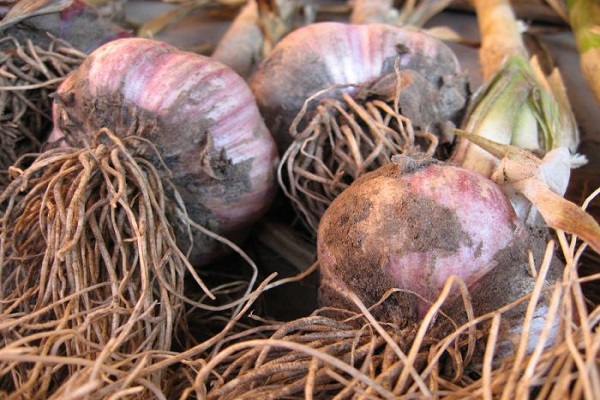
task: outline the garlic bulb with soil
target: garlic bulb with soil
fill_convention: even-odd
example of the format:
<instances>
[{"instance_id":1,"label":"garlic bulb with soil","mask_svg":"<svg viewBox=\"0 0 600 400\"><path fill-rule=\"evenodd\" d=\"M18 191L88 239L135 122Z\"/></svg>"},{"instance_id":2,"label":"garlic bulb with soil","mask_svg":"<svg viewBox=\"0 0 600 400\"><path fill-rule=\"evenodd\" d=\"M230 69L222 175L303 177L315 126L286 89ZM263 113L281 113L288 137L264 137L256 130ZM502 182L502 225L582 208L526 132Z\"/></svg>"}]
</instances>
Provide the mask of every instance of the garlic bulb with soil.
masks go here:
<instances>
[{"instance_id":1,"label":"garlic bulb with soil","mask_svg":"<svg viewBox=\"0 0 600 400\"><path fill-rule=\"evenodd\" d=\"M331 201L359 176L389 162L392 155L420 149L443 158L446 148L437 144L451 142L453 128L461 119L468 96L467 76L461 70L455 54L442 42L413 27L401 27L382 24L354 25L324 21L297 29L281 40L270 54L259 66L250 83L260 109L282 155L280 167L280 186L291 201L301 219L311 231L316 232L319 220Z\"/></svg>"},{"instance_id":2,"label":"garlic bulb with soil","mask_svg":"<svg viewBox=\"0 0 600 400\"><path fill-rule=\"evenodd\" d=\"M406 324L422 318L432 302L436 300L448 277L455 275L471 288L494 268L520 261L525 253L517 250L527 237L524 226L516 215L506 195L500 187L492 181L468 170L425 157L396 156L391 163L362 176L334 200L323 216L318 231L318 256L321 278L319 300L323 306L353 307L348 297L348 290L357 293L366 306L374 305L389 289L397 288L403 291L392 297L382 309L381 319Z\"/></svg>"},{"instance_id":3,"label":"garlic bulb with soil","mask_svg":"<svg viewBox=\"0 0 600 400\"><path fill-rule=\"evenodd\" d=\"M260 115L253 96L245 81L228 67L207 57L182 51L168 44L149 39L129 38L110 42L91 53L81 67L60 86L55 95L54 110L55 127L49 142L64 139L69 145L82 145L88 142L92 133L105 126L120 136L136 135L154 144L161 156L161 160L151 160L158 165L163 163L169 168L170 178L180 195L192 220L209 230L236 242L242 240L250 227L268 208L276 190L274 174L278 156L275 144ZM189 259L196 265L206 264L227 250L225 246L194 229L194 243ZM188 248L187 226L181 224L178 239L183 250Z\"/></svg>"}]
</instances>

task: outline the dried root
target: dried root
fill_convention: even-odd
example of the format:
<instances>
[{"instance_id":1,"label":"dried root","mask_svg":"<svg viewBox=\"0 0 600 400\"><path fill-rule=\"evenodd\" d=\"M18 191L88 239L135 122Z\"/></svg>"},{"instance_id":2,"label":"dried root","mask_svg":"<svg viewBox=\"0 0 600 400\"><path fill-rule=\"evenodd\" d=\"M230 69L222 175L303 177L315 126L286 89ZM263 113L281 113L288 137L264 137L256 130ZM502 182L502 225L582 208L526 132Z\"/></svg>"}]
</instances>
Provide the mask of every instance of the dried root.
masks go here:
<instances>
[{"instance_id":1,"label":"dried root","mask_svg":"<svg viewBox=\"0 0 600 400\"><path fill-rule=\"evenodd\" d=\"M13 165L19 156L26 153L39 151L42 143L52 126L51 105L52 100L49 95L57 88L67 74L79 66L86 56L66 42L56 39L49 40L49 44L43 48L31 40L19 40L11 35L0 39L0 187L4 187L9 183L8 168Z\"/></svg>"},{"instance_id":2,"label":"dried root","mask_svg":"<svg viewBox=\"0 0 600 400\"><path fill-rule=\"evenodd\" d=\"M216 354L199 373L195 382L195 391L199 398L215 399L290 398L319 397L336 395L342 398L361 393L369 398L382 398L394 396L390 384L398 379L407 364L395 350L399 350L404 355L416 333L414 329L399 330L393 325L385 325L386 338L371 326L356 327L342 318L333 318L317 314L283 324L264 325L244 334L249 336ZM427 358L425 349L411 361L410 370L420 370L425 366ZM259 338L266 334L270 334L269 338ZM412 383L412 378L405 383Z\"/></svg>"},{"instance_id":3,"label":"dried root","mask_svg":"<svg viewBox=\"0 0 600 400\"><path fill-rule=\"evenodd\" d=\"M155 371L150 375L140 377L135 373L148 359L137 356L142 352L169 352L174 344L174 333L179 325L184 323L184 274L190 273L197 278L199 286L204 287L192 267L176 244L170 218L176 213L186 215L183 207L167 199L164 174L131 148L152 147L138 138L130 137L122 141L109 131L103 128L90 148L78 149L61 147L41 154L25 169L11 168L14 179L0 197L4 210L0 223L0 395L4 392L10 398L47 398L64 384L84 389L100 383L96 377L107 375L116 380L124 378L145 387L161 388L165 371Z\"/></svg>"},{"instance_id":4,"label":"dried root","mask_svg":"<svg viewBox=\"0 0 600 400\"><path fill-rule=\"evenodd\" d=\"M344 93L341 100L329 99L321 101L314 116L303 131L296 134L296 139L288 149L282 158L279 170L279 182L285 193L292 201L296 209L311 230L315 232L322 215L331 202L336 197L356 179L364 174L390 162L392 155L423 150L431 156L436 151L438 140L437 136L426 131L415 132L409 119L399 113L398 107L377 99L358 104L349 94ZM296 118L292 127L293 132L306 114L306 106Z\"/></svg>"},{"instance_id":5,"label":"dried root","mask_svg":"<svg viewBox=\"0 0 600 400\"><path fill-rule=\"evenodd\" d=\"M600 309L597 304L590 309L581 291L581 284L591 279L600 280L600 274L583 278L579 277L576 268L585 246L576 246L576 238L568 239L564 233L558 231L558 238L566 263L562 281L547 286L543 281L555 255L556 244L550 241L541 260L531 260L531 269L537 281L531 293L481 316L473 316L469 296L463 292L464 308L469 320L461 325L454 324L440 311L456 281L450 280L421 323L401 329L397 325L382 323L373 318L373 308L368 309L354 296L359 312L344 311L337 309L321 309L307 317L284 323L262 320L260 326L230 334L217 345L210 356L202 361L201 367L180 398L234 399L271 398L308 399L319 398L336 399L457 398L521 398L532 396L543 398L596 398L600 393L600 375L598 370ZM507 327L515 322L507 319L513 310L523 306L527 309L522 318L522 329L518 334L508 333ZM541 327L536 320L535 309L546 298L549 305ZM557 338L552 332L556 326L560 326Z\"/></svg>"}]
</instances>

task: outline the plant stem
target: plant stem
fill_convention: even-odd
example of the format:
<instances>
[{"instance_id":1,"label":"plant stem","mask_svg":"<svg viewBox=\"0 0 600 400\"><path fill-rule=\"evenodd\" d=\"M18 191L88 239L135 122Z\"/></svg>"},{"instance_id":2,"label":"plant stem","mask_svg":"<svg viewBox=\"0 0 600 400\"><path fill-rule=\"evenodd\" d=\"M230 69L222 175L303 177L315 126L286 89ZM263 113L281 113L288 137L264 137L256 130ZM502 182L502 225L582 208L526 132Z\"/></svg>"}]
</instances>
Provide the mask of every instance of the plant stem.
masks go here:
<instances>
[{"instance_id":1,"label":"plant stem","mask_svg":"<svg viewBox=\"0 0 600 400\"><path fill-rule=\"evenodd\" d=\"M567 5L569 13L569 19L575 38L577 47L580 54L581 69L591 88L597 101L600 102L600 69L600 2L596 0L567 0Z\"/></svg>"},{"instance_id":2,"label":"plant stem","mask_svg":"<svg viewBox=\"0 0 600 400\"><path fill-rule=\"evenodd\" d=\"M219 42L212 55L214 59L221 62L230 67L240 75L245 78L249 77L261 55L264 40L264 36L259 25L259 20L258 7L255 0L249 0L247 4L243 7L225 34Z\"/></svg>"},{"instance_id":3,"label":"plant stem","mask_svg":"<svg viewBox=\"0 0 600 400\"><path fill-rule=\"evenodd\" d=\"M393 6L393 0L354 0L352 4L352 11L350 17L350 22L354 24L385 23L392 23L398 18L398 12Z\"/></svg>"},{"instance_id":4,"label":"plant stem","mask_svg":"<svg viewBox=\"0 0 600 400\"><path fill-rule=\"evenodd\" d=\"M484 81L488 81L502 66L506 58L512 55L521 55L527 58L527 52L523 42L517 20L509 0L472 0L477 16L478 23L481 36L481 46L479 54L483 77Z\"/></svg>"},{"instance_id":5,"label":"plant stem","mask_svg":"<svg viewBox=\"0 0 600 400\"><path fill-rule=\"evenodd\" d=\"M258 64L277 42L293 28L292 21L300 8L300 4L290 0L249 0L242 9L216 47L211 57L230 67L246 80L250 77Z\"/></svg>"}]
</instances>

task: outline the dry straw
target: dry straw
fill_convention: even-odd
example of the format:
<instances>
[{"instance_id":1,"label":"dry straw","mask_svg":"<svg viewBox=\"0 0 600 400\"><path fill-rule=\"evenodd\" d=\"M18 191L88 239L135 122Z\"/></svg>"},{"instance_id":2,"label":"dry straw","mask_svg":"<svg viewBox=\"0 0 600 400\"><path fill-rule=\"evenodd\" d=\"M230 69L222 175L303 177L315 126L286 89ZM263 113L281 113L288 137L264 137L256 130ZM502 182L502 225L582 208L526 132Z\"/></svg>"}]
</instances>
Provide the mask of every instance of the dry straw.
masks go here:
<instances>
[{"instance_id":1,"label":"dry straw","mask_svg":"<svg viewBox=\"0 0 600 400\"><path fill-rule=\"evenodd\" d=\"M44 139L43 135L48 133L52 125L51 106L51 94L63 80L65 76L79 66L85 57L85 54L75 49L68 43L59 39L47 38L35 42L30 39L24 40L8 35L0 39L0 187L4 187L8 182L8 169L22 154L39 151ZM47 46L41 43L47 41Z\"/></svg>"}]
</instances>

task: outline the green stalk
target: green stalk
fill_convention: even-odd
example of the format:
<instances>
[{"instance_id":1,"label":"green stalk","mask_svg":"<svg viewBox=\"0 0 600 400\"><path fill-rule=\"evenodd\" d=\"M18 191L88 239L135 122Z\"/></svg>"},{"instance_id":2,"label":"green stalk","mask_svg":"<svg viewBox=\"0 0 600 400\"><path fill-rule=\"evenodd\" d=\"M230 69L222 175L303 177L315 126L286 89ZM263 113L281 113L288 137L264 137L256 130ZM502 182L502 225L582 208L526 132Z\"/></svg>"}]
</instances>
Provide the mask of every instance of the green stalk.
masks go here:
<instances>
[{"instance_id":1,"label":"green stalk","mask_svg":"<svg viewBox=\"0 0 600 400\"><path fill-rule=\"evenodd\" d=\"M480 61L485 84L475 93L462 128L467 131L502 144L511 144L541 155L557 147L566 147L574 154L579 143L579 133L562 78L558 69L554 69L549 75L543 73L535 57L530 60L522 39L519 25L509 0L473 0L481 36ZM451 161L489 177L498 165L498 159L467 140L460 139Z\"/></svg>"},{"instance_id":2,"label":"green stalk","mask_svg":"<svg viewBox=\"0 0 600 400\"><path fill-rule=\"evenodd\" d=\"M588 82L597 101L600 102L600 1L596 0L567 0L567 6L569 14L569 21L574 34L576 43L580 56L581 69Z\"/></svg>"},{"instance_id":3,"label":"green stalk","mask_svg":"<svg viewBox=\"0 0 600 400\"><path fill-rule=\"evenodd\" d=\"M473 0L482 36L480 56L485 83L475 94L462 130L455 130L460 139L452 161L492 179L504 187L519 217L529 225L544 225L577 235L589 244L596 252L600 252L600 227L594 219L574 204L563 198L568 184L571 168L585 159L575 154L579 141L579 134L560 73L555 68L549 76L544 74L535 57L529 60L521 38L516 18L508 0Z\"/></svg>"},{"instance_id":4,"label":"green stalk","mask_svg":"<svg viewBox=\"0 0 600 400\"><path fill-rule=\"evenodd\" d=\"M566 147L574 154L579 143L579 134L559 71L555 69L549 76L544 75L535 58L530 61L520 55L512 55L504 61L502 66L474 95L463 126L463 130L502 144L510 144L542 155L557 147ZM452 161L489 178L500 162L497 158L469 141L461 138L453 155Z\"/></svg>"}]
</instances>

